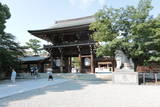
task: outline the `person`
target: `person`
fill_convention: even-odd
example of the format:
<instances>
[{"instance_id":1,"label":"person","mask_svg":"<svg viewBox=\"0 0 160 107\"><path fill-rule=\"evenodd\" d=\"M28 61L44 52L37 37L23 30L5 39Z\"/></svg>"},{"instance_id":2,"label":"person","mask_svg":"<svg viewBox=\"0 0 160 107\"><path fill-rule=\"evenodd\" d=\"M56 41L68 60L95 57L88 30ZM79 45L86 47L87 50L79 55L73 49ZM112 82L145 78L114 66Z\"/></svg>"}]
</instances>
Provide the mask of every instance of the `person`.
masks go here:
<instances>
[{"instance_id":1,"label":"person","mask_svg":"<svg viewBox=\"0 0 160 107\"><path fill-rule=\"evenodd\" d=\"M16 76L16 72L13 68L12 70L11 76L11 80L14 84L15 82Z\"/></svg>"},{"instance_id":2,"label":"person","mask_svg":"<svg viewBox=\"0 0 160 107\"><path fill-rule=\"evenodd\" d=\"M34 74L36 80L38 77L38 72L39 70L36 66L34 69Z\"/></svg>"},{"instance_id":3,"label":"person","mask_svg":"<svg viewBox=\"0 0 160 107\"><path fill-rule=\"evenodd\" d=\"M51 80L53 80L52 69L50 68L47 69L48 77L48 81Z\"/></svg>"},{"instance_id":4,"label":"person","mask_svg":"<svg viewBox=\"0 0 160 107\"><path fill-rule=\"evenodd\" d=\"M34 74L34 67L31 67L30 70L31 76L35 75Z\"/></svg>"}]
</instances>

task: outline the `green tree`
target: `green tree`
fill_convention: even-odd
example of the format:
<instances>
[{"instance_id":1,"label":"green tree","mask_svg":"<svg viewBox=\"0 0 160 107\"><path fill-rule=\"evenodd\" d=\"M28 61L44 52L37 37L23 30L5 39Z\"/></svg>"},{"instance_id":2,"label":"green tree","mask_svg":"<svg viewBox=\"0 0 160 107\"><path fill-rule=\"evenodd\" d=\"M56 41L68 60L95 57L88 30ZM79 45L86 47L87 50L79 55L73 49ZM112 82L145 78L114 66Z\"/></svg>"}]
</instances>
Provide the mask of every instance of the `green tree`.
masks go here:
<instances>
[{"instance_id":1,"label":"green tree","mask_svg":"<svg viewBox=\"0 0 160 107\"><path fill-rule=\"evenodd\" d=\"M15 39L15 37L11 34L7 33L2 34L4 35L0 35L0 39L1 37L0 42L0 74L1 72L10 71L11 67L16 69L18 66L18 61L19 63L18 58L19 56L23 55L23 51L19 45L19 44L14 41Z\"/></svg>"},{"instance_id":2,"label":"green tree","mask_svg":"<svg viewBox=\"0 0 160 107\"><path fill-rule=\"evenodd\" d=\"M9 73L10 70L11 72L11 68L17 68L18 64L17 61L18 63L18 56L22 55L23 51L19 45L19 44L14 41L15 39L15 38L12 34L8 33L5 33L4 30L6 26L5 27L6 20L10 18L11 14L10 16L9 7L8 9L7 5L4 5L0 3L0 78L2 74Z\"/></svg>"},{"instance_id":3,"label":"green tree","mask_svg":"<svg viewBox=\"0 0 160 107\"><path fill-rule=\"evenodd\" d=\"M11 14L10 15L9 9L7 5L4 5L0 3L0 33L1 35L4 34L4 30L6 26L5 27L6 20L10 18Z\"/></svg>"},{"instance_id":4,"label":"green tree","mask_svg":"<svg viewBox=\"0 0 160 107\"><path fill-rule=\"evenodd\" d=\"M132 6L128 6L124 9L123 7L118 9L105 7L95 14L96 22L95 22L90 25L90 29L95 31L93 34L94 39L99 42L105 42L106 44L102 46L99 46L99 50L98 48L97 53L99 55L109 55L114 57L114 52L119 49L123 51L128 57L133 59L135 66L140 65L149 64L150 61L155 61L158 63L160 62L159 53L159 40L160 35L159 30L160 28L159 17L153 18L154 17L149 15L150 9L151 11L153 7L151 5L151 0L140 0L140 1L137 7Z\"/></svg>"},{"instance_id":5,"label":"green tree","mask_svg":"<svg viewBox=\"0 0 160 107\"><path fill-rule=\"evenodd\" d=\"M130 53L132 57L136 60L139 65L148 65L152 63L150 62L154 62L160 64L160 18L159 16L153 19L150 19L147 21L143 23L141 23L137 25L133 28L132 35L133 33L132 38L134 42L132 42L132 47L130 49Z\"/></svg>"},{"instance_id":6,"label":"green tree","mask_svg":"<svg viewBox=\"0 0 160 107\"><path fill-rule=\"evenodd\" d=\"M72 60L72 66L75 67L79 68L80 67L80 63L78 62L80 62L78 57L73 57Z\"/></svg>"},{"instance_id":7,"label":"green tree","mask_svg":"<svg viewBox=\"0 0 160 107\"><path fill-rule=\"evenodd\" d=\"M26 42L27 47L33 50L34 54L34 55L38 55L38 54L41 49L40 41L36 39L30 39L29 42Z\"/></svg>"}]
</instances>

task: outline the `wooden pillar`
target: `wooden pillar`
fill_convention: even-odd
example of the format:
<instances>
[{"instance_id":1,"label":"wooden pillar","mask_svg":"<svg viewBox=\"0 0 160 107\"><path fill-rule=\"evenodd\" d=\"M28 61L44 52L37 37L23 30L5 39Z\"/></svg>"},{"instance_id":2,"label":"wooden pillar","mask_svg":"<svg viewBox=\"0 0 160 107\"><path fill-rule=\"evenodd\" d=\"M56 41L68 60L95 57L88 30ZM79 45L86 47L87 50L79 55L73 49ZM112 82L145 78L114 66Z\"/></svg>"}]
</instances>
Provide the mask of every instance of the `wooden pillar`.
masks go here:
<instances>
[{"instance_id":1,"label":"wooden pillar","mask_svg":"<svg viewBox=\"0 0 160 107\"><path fill-rule=\"evenodd\" d=\"M25 72L30 72L30 64L27 64L27 71Z\"/></svg>"},{"instance_id":2,"label":"wooden pillar","mask_svg":"<svg viewBox=\"0 0 160 107\"><path fill-rule=\"evenodd\" d=\"M37 65L37 66L39 69L38 73L39 72L44 72L44 62L39 62Z\"/></svg>"},{"instance_id":3,"label":"wooden pillar","mask_svg":"<svg viewBox=\"0 0 160 107\"><path fill-rule=\"evenodd\" d=\"M94 62L94 58L93 47L91 45L90 47L91 51L90 49L91 53L91 73L95 73Z\"/></svg>"},{"instance_id":4,"label":"wooden pillar","mask_svg":"<svg viewBox=\"0 0 160 107\"><path fill-rule=\"evenodd\" d=\"M51 67L53 70L53 56L51 54Z\"/></svg>"},{"instance_id":5,"label":"wooden pillar","mask_svg":"<svg viewBox=\"0 0 160 107\"><path fill-rule=\"evenodd\" d=\"M79 72L82 73L82 58L80 52L79 55L79 63L80 65Z\"/></svg>"},{"instance_id":6,"label":"wooden pillar","mask_svg":"<svg viewBox=\"0 0 160 107\"><path fill-rule=\"evenodd\" d=\"M70 59L69 58L71 57L68 57L67 60L67 71L69 74L70 70Z\"/></svg>"},{"instance_id":7,"label":"wooden pillar","mask_svg":"<svg viewBox=\"0 0 160 107\"><path fill-rule=\"evenodd\" d=\"M94 64L94 56L92 52L91 57L91 73L95 73Z\"/></svg>"},{"instance_id":8,"label":"wooden pillar","mask_svg":"<svg viewBox=\"0 0 160 107\"><path fill-rule=\"evenodd\" d=\"M79 54L78 58L79 56L79 66L80 64L79 72L82 73L82 62L81 51L80 46L77 46Z\"/></svg>"},{"instance_id":9,"label":"wooden pillar","mask_svg":"<svg viewBox=\"0 0 160 107\"><path fill-rule=\"evenodd\" d=\"M71 61L71 57L68 57L68 72L71 72L71 68L72 68L71 64L72 62Z\"/></svg>"},{"instance_id":10,"label":"wooden pillar","mask_svg":"<svg viewBox=\"0 0 160 107\"><path fill-rule=\"evenodd\" d=\"M60 54L60 72L63 73L63 55L62 50L63 49L59 48Z\"/></svg>"},{"instance_id":11,"label":"wooden pillar","mask_svg":"<svg viewBox=\"0 0 160 107\"><path fill-rule=\"evenodd\" d=\"M69 72L68 67L69 69L69 63L68 59L69 61L68 57L63 57L64 62L63 60L64 67L63 70L66 74L67 73Z\"/></svg>"},{"instance_id":12,"label":"wooden pillar","mask_svg":"<svg viewBox=\"0 0 160 107\"><path fill-rule=\"evenodd\" d=\"M112 60L112 72L116 71L115 70L115 62L116 61Z\"/></svg>"},{"instance_id":13,"label":"wooden pillar","mask_svg":"<svg viewBox=\"0 0 160 107\"><path fill-rule=\"evenodd\" d=\"M41 63L41 71L44 72L44 63L45 62Z\"/></svg>"},{"instance_id":14,"label":"wooden pillar","mask_svg":"<svg viewBox=\"0 0 160 107\"><path fill-rule=\"evenodd\" d=\"M41 72L41 66L39 61L37 64L38 72Z\"/></svg>"},{"instance_id":15,"label":"wooden pillar","mask_svg":"<svg viewBox=\"0 0 160 107\"><path fill-rule=\"evenodd\" d=\"M60 60L60 72L63 73L63 55L61 53Z\"/></svg>"},{"instance_id":16,"label":"wooden pillar","mask_svg":"<svg viewBox=\"0 0 160 107\"><path fill-rule=\"evenodd\" d=\"M70 60L70 73L72 69L72 58L71 56L69 62Z\"/></svg>"},{"instance_id":17,"label":"wooden pillar","mask_svg":"<svg viewBox=\"0 0 160 107\"><path fill-rule=\"evenodd\" d=\"M51 47L49 50L51 60L50 65L49 67L53 69L53 62L54 58L53 57L53 52Z\"/></svg>"}]
</instances>

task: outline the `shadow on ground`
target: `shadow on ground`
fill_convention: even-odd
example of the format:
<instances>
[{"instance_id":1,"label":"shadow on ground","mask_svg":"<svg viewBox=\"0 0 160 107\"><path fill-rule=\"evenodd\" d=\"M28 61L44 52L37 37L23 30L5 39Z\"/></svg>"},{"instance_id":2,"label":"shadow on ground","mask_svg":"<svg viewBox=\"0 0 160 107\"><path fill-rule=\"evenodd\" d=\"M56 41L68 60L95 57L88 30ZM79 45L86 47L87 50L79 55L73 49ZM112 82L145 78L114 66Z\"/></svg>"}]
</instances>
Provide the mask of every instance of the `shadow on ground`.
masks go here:
<instances>
[{"instance_id":1,"label":"shadow on ground","mask_svg":"<svg viewBox=\"0 0 160 107\"><path fill-rule=\"evenodd\" d=\"M58 92L73 91L80 90L88 86L89 85L97 85L104 84L106 83L107 85L107 81L103 81L101 80L97 81L91 80L93 81L81 80L73 80L69 81L59 84L51 86L46 87L39 89L37 89L26 92L19 94L18 94L11 96L1 99L0 100L0 107L8 107L8 104L15 101L18 101L32 98L32 97L40 95L44 95L48 93L49 92ZM55 82L53 81L47 81L50 82ZM15 105L11 106L14 107L14 106Z\"/></svg>"}]
</instances>

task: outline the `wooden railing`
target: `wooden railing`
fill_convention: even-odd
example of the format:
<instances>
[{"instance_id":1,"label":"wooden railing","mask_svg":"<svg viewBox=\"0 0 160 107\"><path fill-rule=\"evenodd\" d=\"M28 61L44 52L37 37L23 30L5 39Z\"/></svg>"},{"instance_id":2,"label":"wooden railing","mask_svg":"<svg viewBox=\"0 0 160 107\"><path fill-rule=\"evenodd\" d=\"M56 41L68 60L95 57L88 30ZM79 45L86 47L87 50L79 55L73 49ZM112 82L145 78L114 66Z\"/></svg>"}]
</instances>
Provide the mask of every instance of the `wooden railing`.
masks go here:
<instances>
[{"instance_id":1,"label":"wooden railing","mask_svg":"<svg viewBox=\"0 0 160 107\"><path fill-rule=\"evenodd\" d=\"M160 66L137 66L137 67L136 71L139 72L139 77L141 75L143 83L145 84L147 79L146 75L149 74L149 75L153 75L153 78L151 78L155 81L156 85L159 79L158 76L160 72Z\"/></svg>"},{"instance_id":2,"label":"wooden railing","mask_svg":"<svg viewBox=\"0 0 160 107\"><path fill-rule=\"evenodd\" d=\"M160 66L137 66L137 67L136 71L139 72L160 72Z\"/></svg>"}]
</instances>

